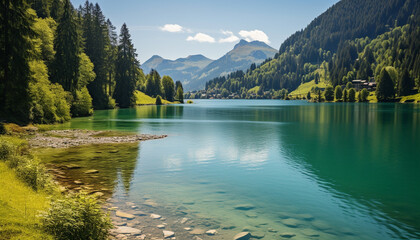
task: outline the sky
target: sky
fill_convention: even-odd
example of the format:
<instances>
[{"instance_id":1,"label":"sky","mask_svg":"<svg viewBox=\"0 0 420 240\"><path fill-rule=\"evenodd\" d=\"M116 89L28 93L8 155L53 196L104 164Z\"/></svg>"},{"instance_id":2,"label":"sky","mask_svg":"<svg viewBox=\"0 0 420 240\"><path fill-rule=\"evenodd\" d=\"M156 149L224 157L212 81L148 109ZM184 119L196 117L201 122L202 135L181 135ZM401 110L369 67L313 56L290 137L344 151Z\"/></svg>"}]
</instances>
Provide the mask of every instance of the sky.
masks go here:
<instances>
[{"instance_id":1,"label":"sky","mask_svg":"<svg viewBox=\"0 0 420 240\"><path fill-rule=\"evenodd\" d=\"M265 42L274 48L278 50L282 42L295 32L304 28L316 17L325 11L339 0L207 0L96 0L89 0L93 3L98 2L104 14L117 28L118 34L123 23L127 24L141 64L154 55L158 55L164 58L172 60L190 55L201 54L211 59L218 59L233 48L240 39L250 40L257 40ZM70 0L76 8L86 0Z\"/></svg>"}]
</instances>

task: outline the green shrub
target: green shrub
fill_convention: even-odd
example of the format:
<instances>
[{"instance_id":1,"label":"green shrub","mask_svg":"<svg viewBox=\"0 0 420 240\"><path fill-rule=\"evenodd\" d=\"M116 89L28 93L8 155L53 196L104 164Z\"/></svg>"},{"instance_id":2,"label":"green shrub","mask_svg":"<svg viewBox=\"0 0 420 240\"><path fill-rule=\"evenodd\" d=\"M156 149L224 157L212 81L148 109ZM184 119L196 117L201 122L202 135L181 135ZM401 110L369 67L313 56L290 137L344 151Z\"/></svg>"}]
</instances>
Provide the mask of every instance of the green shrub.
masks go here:
<instances>
[{"instance_id":1,"label":"green shrub","mask_svg":"<svg viewBox=\"0 0 420 240\"><path fill-rule=\"evenodd\" d=\"M92 115L93 111L92 104L92 98L89 93L87 88L85 87L80 90L78 90L77 89L75 98L72 104L71 110L72 116L76 117L87 116Z\"/></svg>"},{"instance_id":2,"label":"green shrub","mask_svg":"<svg viewBox=\"0 0 420 240\"><path fill-rule=\"evenodd\" d=\"M162 105L162 100L160 95L159 94L156 98L156 100L155 104L158 105Z\"/></svg>"},{"instance_id":3,"label":"green shrub","mask_svg":"<svg viewBox=\"0 0 420 240\"><path fill-rule=\"evenodd\" d=\"M15 145L8 141L0 138L0 160L6 161L4 160L6 160L11 156L16 154L17 148Z\"/></svg>"},{"instance_id":4,"label":"green shrub","mask_svg":"<svg viewBox=\"0 0 420 240\"><path fill-rule=\"evenodd\" d=\"M327 102L328 101L333 101L334 99L334 88L331 86L327 86L324 92L324 96Z\"/></svg>"},{"instance_id":5,"label":"green shrub","mask_svg":"<svg viewBox=\"0 0 420 240\"><path fill-rule=\"evenodd\" d=\"M39 160L31 156L11 155L6 162L9 168L15 169L16 174L20 179L34 190L36 191L41 189L45 189L49 184L51 184L49 176L46 172L44 168L40 163Z\"/></svg>"},{"instance_id":6,"label":"green shrub","mask_svg":"<svg viewBox=\"0 0 420 240\"><path fill-rule=\"evenodd\" d=\"M43 226L45 231L53 235L58 239L62 240L85 239L96 239L98 240L107 239L109 230L112 226L109 216L102 212L98 203L93 197L89 197L78 194L80 195L68 196L63 199L52 200L50 209L41 215Z\"/></svg>"},{"instance_id":7,"label":"green shrub","mask_svg":"<svg viewBox=\"0 0 420 240\"><path fill-rule=\"evenodd\" d=\"M187 100L187 104L193 104L193 101L191 100Z\"/></svg>"},{"instance_id":8,"label":"green shrub","mask_svg":"<svg viewBox=\"0 0 420 240\"><path fill-rule=\"evenodd\" d=\"M348 92L348 101L351 102L355 102L356 100L356 92L354 88L351 88Z\"/></svg>"}]
</instances>

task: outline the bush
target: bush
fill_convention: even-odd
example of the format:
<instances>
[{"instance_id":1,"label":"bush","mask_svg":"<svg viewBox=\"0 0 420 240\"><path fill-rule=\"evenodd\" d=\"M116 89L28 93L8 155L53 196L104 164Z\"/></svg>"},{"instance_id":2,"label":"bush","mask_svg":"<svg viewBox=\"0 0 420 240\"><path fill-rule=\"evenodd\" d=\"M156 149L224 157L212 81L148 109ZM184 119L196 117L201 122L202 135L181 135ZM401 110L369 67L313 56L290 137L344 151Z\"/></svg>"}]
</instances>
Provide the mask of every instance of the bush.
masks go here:
<instances>
[{"instance_id":1,"label":"bush","mask_svg":"<svg viewBox=\"0 0 420 240\"><path fill-rule=\"evenodd\" d=\"M158 105L162 105L162 100L159 94L156 98L156 100L155 104Z\"/></svg>"},{"instance_id":2,"label":"bush","mask_svg":"<svg viewBox=\"0 0 420 240\"><path fill-rule=\"evenodd\" d=\"M5 124L0 122L0 135L5 134L7 133L6 129L4 125Z\"/></svg>"},{"instance_id":3,"label":"bush","mask_svg":"<svg viewBox=\"0 0 420 240\"><path fill-rule=\"evenodd\" d=\"M75 99L73 102L71 110L73 116L76 117L87 116L92 115L93 111L92 104L92 98L89 93L87 88L85 87L80 90L77 90L76 93Z\"/></svg>"},{"instance_id":4,"label":"bush","mask_svg":"<svg viewBox=\"0 0 420 240\"><path fill-rule=\"evenodd\" d=\"M342 89L340 85L337 85L335 89L334 96L335 94L335 98L338 102L339 101L342 99L343 93Z\"/></svg>"},{"instance_id":5,"label":"bush","mask_svg":"<svg viewBox=\"0 0 420 240\"><path fill-rule=\"evenodd\" d=\"M58 239L62 240L85 239L96 239L98 240L107 239L109 230L113 227L108 215L104 214L101 210L99 205L94 197L89 197L78 194L80 195L68 196L63 199L52 200L50 209L41 215L43 226L45 231L53 235Z\"/></svg>"},{"instance_id":6,"label":"bush","mask_svg":"<svg viewBox=\"0 0 420 240\"><path fill-rule=\"evenodd\" d=\"M191 100L187 100L187 104L193 104L193 101Z\"/></svg>"},{"instance_id":7,"label":"bush","mask_svg":"<svg viewBox=\"0 0 420 240\"><path fill-rule=\"evenodd\" d=\"M16 154L17 148L15 145L10 142L0 138L0 160L6 161L4 160L6 160L11 156Z\"/></svg>"}]
</instances>

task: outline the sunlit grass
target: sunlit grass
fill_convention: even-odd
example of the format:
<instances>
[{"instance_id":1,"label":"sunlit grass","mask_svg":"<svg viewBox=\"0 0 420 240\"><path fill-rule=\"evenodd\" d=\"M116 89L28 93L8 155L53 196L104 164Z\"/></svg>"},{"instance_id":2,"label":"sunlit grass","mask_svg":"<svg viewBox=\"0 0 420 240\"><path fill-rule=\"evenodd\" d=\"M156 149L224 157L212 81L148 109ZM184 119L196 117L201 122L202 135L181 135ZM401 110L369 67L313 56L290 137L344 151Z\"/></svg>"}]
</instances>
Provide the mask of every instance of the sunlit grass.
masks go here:
<instances>
[{"instance_id":1,"label":"sunlit grass","mask_svg":"<svg viewBox=\"0 0 420 240\"><path fill-rule=\"evenodd\" d=\"M327 83L323 81L321 81L317 84L315 84L315 80L312 80L312 81L305 83L301 84L296 90L293 91L288 95L292 96L296 96L301 95L301 97L305 97L306 96L308 92L310 92L312 88L316 87L321 88L325 88L327 87Z\"/></svg>"},{"instance_id":2,"label":"sunlit grass","mask_svg":"<svg viewBox=\"0 0 420 240\"><path fill-rule=\"evenodd\" d=\"M22 181L18 179L13 170L7 167L4 162L0 162L0 233L0 239L52 239L52 237L42 232L40 226L40 222L38 216L40 211L46 210L48 207L48 197L46 193L38 192L33 191L29 186L25 185Z\"/></svg>"},{"instance_id":3,"label":"sunlit grass","mask_svg":"<svg viewBox=\"0 0 420 240\"><path fill-rule=\"evenodd\" d=\"M156 98L151 97L140 91L135 91L136 103L136 105L154 105L156 102ZM162 103L165 104L173 104L178 102L172 102L162 99Z\"/></svg>"}]
</instances>

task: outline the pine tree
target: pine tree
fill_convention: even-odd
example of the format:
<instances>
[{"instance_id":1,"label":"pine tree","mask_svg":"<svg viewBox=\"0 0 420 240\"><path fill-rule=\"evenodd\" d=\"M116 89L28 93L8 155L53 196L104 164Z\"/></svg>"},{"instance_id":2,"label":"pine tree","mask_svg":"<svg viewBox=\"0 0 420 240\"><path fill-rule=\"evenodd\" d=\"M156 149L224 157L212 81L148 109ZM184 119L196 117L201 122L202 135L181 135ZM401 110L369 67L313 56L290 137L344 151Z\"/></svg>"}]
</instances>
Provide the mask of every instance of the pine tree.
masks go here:
<instances>
[{"instance_id":1,"label":"pine tree","mask_svg":"<svg viewBox=\"0 0 420 240\"><path fill-rule=\"evenodd\" d=\"M123 108L130 107L134 102L134 93L136 81L137 76L136 75L139 64L136 59L137 53L136 55L135 50L130 38L131 38L129 31L125 23L122 26L120 36L118 50L118 55L116 65L116 85L114 93L114 97L119 106Z\"/></svg>"},{"instance_id":2,"label":"pine tree","mask_svg":"<svg viewBox=\"0 0 420 240\"><path fill-rule=\"evenodd\" d=\"M53 0L51 4L50 11L50 16L57 22L62 14L63 9L63 5L61 0Z\"/></svg>"},{"instance_id":3,"label":"pine tree","mask_svg":"<svg viewBox=\"0 0 420 240\"><path fill-rule=\"evenodd\" d=\"M32 8L36 11L38 17L43 18L51 17L50 16L49 1L47 0L29 0L28 3L30 3Z\"/></svg>"},{"instance_id":4,"label":"pine tree","mask_svg":"<svg viewBox=\"0 0 420 240\"><path fill-rule=\"evenodd\" d=\"M32 46L30 38L34 34L32 29L33 21L33 17L28 11L29 5L23 0L1 0L0 3L0 82L0 116L6 118L17 121L24 122L29 121L30 109L28 87L30 76L29 62L31 55Z\"/></svg>"},{"instance_id":5,"label":"pine tree","mask_svg":"<svg viewBox=\"0 0 420 240\"><path fill-rule=\"evenodd\" d=\"M109 100L106 89L106 86L108 82L108 72L107 68L108 66L107 62L108 56L107 50L109 47L109 42L108 27L105 21L105 18L98 3L94 5L86 1L84 10L82 10L84 14L84 24L83 22L85 45L85 51L94 65L94 70L96 74L95 80L88 85L88 88L93 100L93 105L95 109L104 109L108 107L108 100Z\"/></svg>"},{"instance_id":6,"label":"pine tree","mask_svg":"<svg viewBox=\"0 0 420 240\"><path fill-rule=\"evenodd\" d=\"M69 0L65 0L62 18L59 19L54 44L54 48L56 52L51 71L52 79L53 82L57 82L61 84L65 90L70 92L74 95L78 85L79 66L80 58L80 38L74 18L73 9Z\"/></svg>"},{"instance_id":7,"label":"pine tree","mask_svg":"<svg viewBox=\"0 0 420 240\"><path fill-rule=\"evenodd\" d=\"M384 67L381 71L378 81L376 92L376 96L379 102L394 100L395 96L395 92L394 83L387 69Z\"/></svg>"},{"instance_id":8,"label":"pine tree","mask_svg":"<svg viewBox=\"0 0 420 240\"><path fill-rule=\"evenodd\" d=\"M112 96L115 79L115 63L117 58L118 48L118 36L115 30L116 30L115 26L112 23L108 18L107 22L108 32L109 41L108 39L109 44L107 50L107 58L106 62L108 73L107 88L109 97L110 96Z\"/></svg>"},{"instance_id":9,"label":"pine tree","mask_svg":"<svg viewBox=\"0 0 420 240\"><path fill-rule=\"evenodd\" d=\"M183 88L182 83L180 81L176 81L176 93L175 100L179 101L180 103L184 103Z\"/></svg>"},{"instance_id":10,"label":"pine tree","mask_svg":"<svg viewBox=\"0 0 420 240\"><path fill-rule=\"evenodd\" d=\"M341 101L343 93L342 89L340 85L337 85L335 89L335 94L334 92L335 98L336 100Z\"/></svg>"},{"instance_id":11,"label":"pine tree","mask_svg":"<svg viewBox=\"0 0 420 240\"><path fill-rule=\"evenodd\" d=\"M398 87L398 96L405 96L409 95L411 91L414 86L414 82L413 81L410 77L409 73L407 69L405 69L399 80Z\"/></svg>"}]
</instances>

